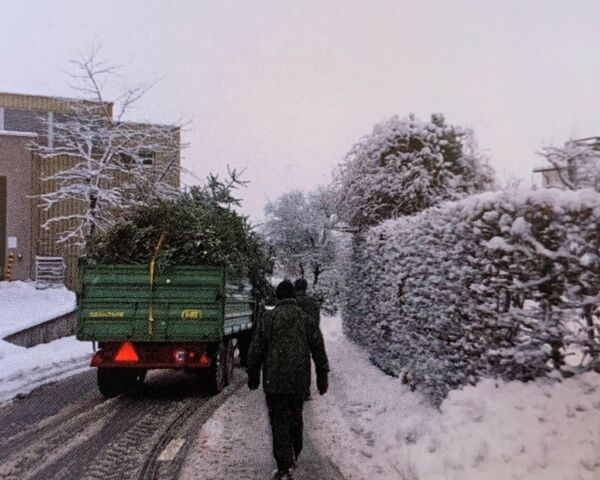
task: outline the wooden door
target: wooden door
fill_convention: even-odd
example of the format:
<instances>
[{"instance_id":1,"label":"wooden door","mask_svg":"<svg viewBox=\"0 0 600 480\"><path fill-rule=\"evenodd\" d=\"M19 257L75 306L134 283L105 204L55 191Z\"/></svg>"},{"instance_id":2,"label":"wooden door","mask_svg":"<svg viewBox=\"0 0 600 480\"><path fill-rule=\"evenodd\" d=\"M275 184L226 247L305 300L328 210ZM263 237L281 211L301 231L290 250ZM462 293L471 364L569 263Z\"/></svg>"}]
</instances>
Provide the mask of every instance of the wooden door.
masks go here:
<instances>
[{"instance_id":1,"label":"wooden door","mask_svg":"<svg viewBox=\"0 0 600 480\"><path fill-rule=\"evenodd\" d=\"M0 177L0 279L4 279L5 272L6 252L6 243L7 239L6 235L7 221L7 190L6 177Z\"/></svg>"}]
</instances>

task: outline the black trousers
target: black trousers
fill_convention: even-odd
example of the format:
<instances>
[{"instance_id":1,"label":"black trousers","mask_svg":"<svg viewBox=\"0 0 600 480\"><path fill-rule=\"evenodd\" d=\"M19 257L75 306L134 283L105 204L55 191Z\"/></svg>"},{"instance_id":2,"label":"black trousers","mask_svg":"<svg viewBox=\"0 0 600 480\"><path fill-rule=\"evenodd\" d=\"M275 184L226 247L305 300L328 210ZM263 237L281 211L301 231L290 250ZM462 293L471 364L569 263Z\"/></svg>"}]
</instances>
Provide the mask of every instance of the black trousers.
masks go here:
<instances>
[{"instance_id":1,"label":"black trousers","mask_svg":"<svg viewBox=\"0 0 600 480\"><path fill-rule=\"evenodd\" d=\"M273 443L273 452L279 471L286 471L293 466L295 459L299 456L303 446L303 410L304 396L305 392L290 394L266 394L266 400L271 424Z\"/></svg>"}]
</instances>

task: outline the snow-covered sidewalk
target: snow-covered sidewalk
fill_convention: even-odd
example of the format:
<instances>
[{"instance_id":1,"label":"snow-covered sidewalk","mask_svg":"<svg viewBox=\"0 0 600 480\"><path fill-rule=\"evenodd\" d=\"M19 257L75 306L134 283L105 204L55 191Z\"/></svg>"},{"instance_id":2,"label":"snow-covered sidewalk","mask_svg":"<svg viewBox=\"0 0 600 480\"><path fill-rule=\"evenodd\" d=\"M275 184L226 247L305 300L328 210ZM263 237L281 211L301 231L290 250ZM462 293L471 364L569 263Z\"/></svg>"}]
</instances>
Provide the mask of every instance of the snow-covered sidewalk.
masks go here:
<instances>
[{"instance_id":1,"label":"snow-covered sidewalk","mask_svg":"<svg viewBox=\"0 0 600 480\"><path fill-rule=\"evenodd\" d=\"M0 282L0 403L7 401L19 394L26 393L43 384L51 382L79 372L87 368L92 354L91 343L78 342L74 337L63 338L47 344L43 344L28 348L17 346L3 340L4 337L71 312L76 308L76 295L65 288L41 290L36 290L33 282L14 282Z\"/></svg>"},{"instance_id":2,"label":"snow-covered sidewalk","mask_svg":"<svg viewBox=\"0 0 600 480\"><path fill-rule=\"evenodd\" d=\"M65 288L36 290L35 283L31 282L13 281L15 282L0 282L0 339L17 332L71 312L76 309L76 297L75 293Z\"/></svg>"},{"instance_id":3,"label":"snow-covered sidewalk","mask_svg":"<svg viewBox=\"0 0 600 480\"><path fill-rule=\"evenodd\" d=\"M29 348L19 347L4 341L0 340L0 404L11 399L20 394L27 393L44 384L56 381L87 369L92 355L92 348L91 343L78 341L73 337L66 337L46 344L42 344Z\"/></svg>"},{"instance_id":4,"label":"snow-covered sidewalk","mask_svg":"<svg viewBox=\"0 0 600 480\"><path fill-rule=\"evenodd\" d=\"M347 480L497 480L520 479L547 480L597 480L600 476L600 375L591 373L559 383L545 380L530 383L483 381L478 386L452 392L439 411L433 408L417 393L412 392L397 379L388 376L372 365L364 351L346 338L342 333L340 319L324 317L322 323L332 370L329 393L306 404L305 415L307 440L322 458L330 457ZM271 465L268 421L261 396L244 388L221 407L200 431L184 473L207 480L264 478Z\"/></svg>"},{"instance_id":5,"label":"snow-covered sidewalk","mask_svg":"<svg viewBox=\"0 0 600 480\"><path fill-rule=\"evenodd\" d=\"M180 478L185 479L220 480L263 480L271 478L272 471L276 468L272 455L271 438L269 421L263 391L250 391L244 386L213 414L199 432L187 456ZM319 452L310 434L314 429L312 414L308 413L305 416L306 434L304 447L295 476L298 480L341 480L327 456L327 452Z\"/></svg>"}]
</instances>

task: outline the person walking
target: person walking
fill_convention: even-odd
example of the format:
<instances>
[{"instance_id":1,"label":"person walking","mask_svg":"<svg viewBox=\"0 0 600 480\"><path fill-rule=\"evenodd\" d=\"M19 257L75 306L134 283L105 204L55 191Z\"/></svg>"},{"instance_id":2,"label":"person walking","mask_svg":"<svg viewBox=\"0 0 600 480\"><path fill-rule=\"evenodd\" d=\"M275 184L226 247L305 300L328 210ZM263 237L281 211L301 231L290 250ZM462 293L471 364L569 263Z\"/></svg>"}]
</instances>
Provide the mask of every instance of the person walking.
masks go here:
<instances>
[{"instance_id":1,"label":"person walking","mask_svg":"<svg viewBox=\"0 0 600 480\"><path fill-rule=\"evenodd\" d=\"M307 294L308 282L303 278L299 278L294 283L296 295L296 299L299 307L316 322L317 326L320 326L320 305L315 299Z\"/></svg>"},{"instance_id":2,"label":"person walking","mask_svg":"<svg viewBox=\"0 0 600 480\"><path fill-rule=\"evenodd\" d=\"M303 442L303 408L305 392L309 381L311 356L316 366L318 391L322 395L327 392L329 366L323 338L319 328L302 310L297 304L294 286L289 280L285 280L278 285L276 290L277 304L273 310L265 312L259 321L248 352L248 387L252 390L258 389L262 370L262 383L271 425L273 445L273 453L278 467L273 478L280 480L293 478L292 470L302 450Z\"/></svg>"},{"instance_id":3,"label":"person walking","mask_svg":"<svg viewBox=\"0 0 600 480\"><path fill-rule=\"evenodd\" d=\"M320 328L320 305L315 299L307 294L308 283L305 278L300 278L295 281L294 285L296 294L296 299L299 307L314 321L318 328ZM312 400L311 391L312 374L311 376L312 367L309 372L309 378L307 388L305 394L305 401Z\"/></svg>"}]
</instances>

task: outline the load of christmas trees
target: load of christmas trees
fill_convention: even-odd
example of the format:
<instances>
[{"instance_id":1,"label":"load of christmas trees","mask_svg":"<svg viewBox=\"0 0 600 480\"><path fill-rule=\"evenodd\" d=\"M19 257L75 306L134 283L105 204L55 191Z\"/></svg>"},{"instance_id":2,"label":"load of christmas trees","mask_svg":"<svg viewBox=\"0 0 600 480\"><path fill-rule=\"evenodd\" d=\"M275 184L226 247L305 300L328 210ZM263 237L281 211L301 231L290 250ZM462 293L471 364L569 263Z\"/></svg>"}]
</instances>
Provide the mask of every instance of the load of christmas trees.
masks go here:
<instances>
[{"instance_id":1,"label":"load of christmas trees","mask_svg":"<svg viewBox=\"0 0 600 480\"><path fill-rule=\"evenodd\" d=\"M96 264L148 264L160 239L164 235L164 241L157 255L157 269L162 269L177 265L196 265L225 266L229 275L239 278L250 278L257 296L263 297L268 284L266 276L271 269L271 262L259 237L253 230L247 218L239 214L235 209L239 202L231 193L237 181L224 182L215 176L210 176L206 185L192 187L189 191L167 199L154 199L125 211L120 220L108 230L94 235L88 243L86 262Z\"/></svg>"}]
</instances>

